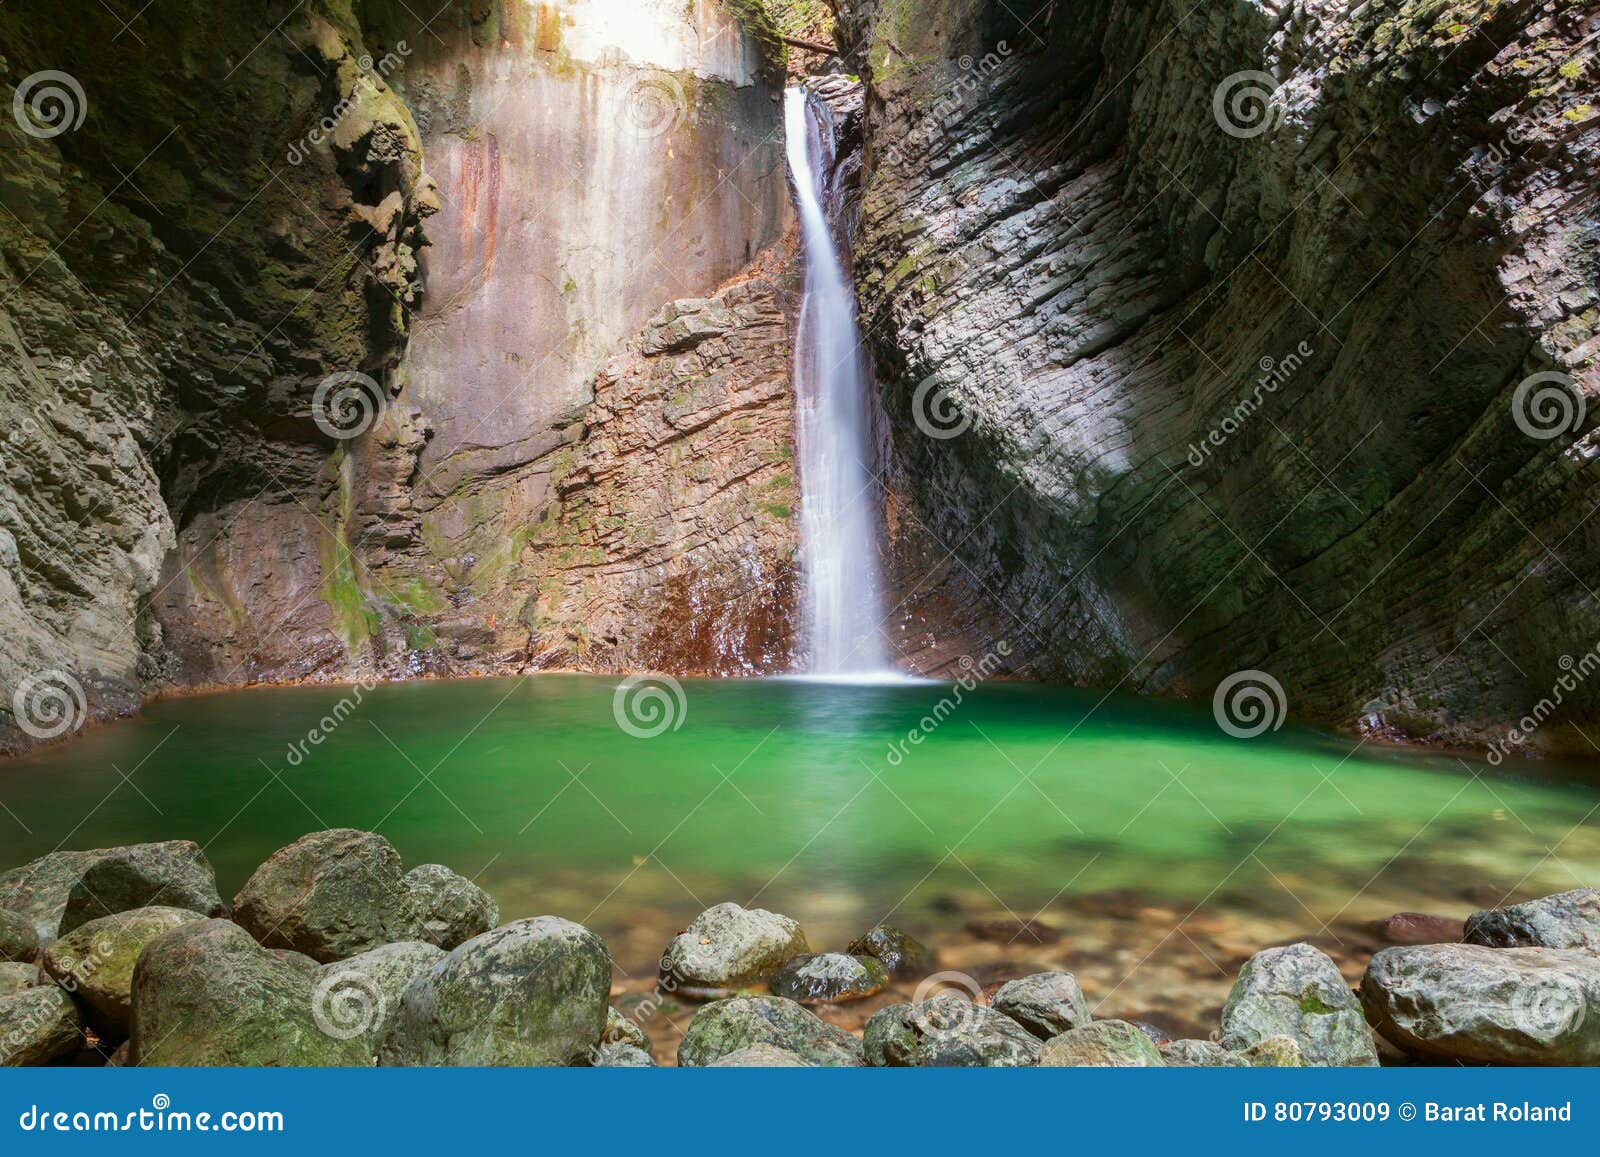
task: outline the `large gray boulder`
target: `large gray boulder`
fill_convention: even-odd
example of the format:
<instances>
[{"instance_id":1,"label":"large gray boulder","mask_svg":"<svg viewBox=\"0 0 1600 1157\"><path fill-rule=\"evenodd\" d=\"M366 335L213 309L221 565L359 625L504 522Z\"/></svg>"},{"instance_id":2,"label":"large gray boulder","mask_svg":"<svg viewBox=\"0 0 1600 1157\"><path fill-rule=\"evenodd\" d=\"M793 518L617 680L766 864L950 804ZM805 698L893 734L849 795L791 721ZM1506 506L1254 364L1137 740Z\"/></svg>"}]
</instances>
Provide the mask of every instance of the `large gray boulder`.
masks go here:
<instances>
[{"instance_id":1,"label":"large gray boulder","mask_svg":"<svg viewBox=\"0 0 1600 1157\"><path fill-rule=\"evenodd\" d=\"M873 996L888 986L889 976L885 966L877 958L834 953L796 955L786 962L769 979L769 990L775 995L810 1005L848 1002Z\"/></svg>"},{"instance_id":2,"label":"large gray boulder","mask_svg":"<svg viewBox=\"0 0 1600 1157\"><path fill-rule=\"evenodd\" d=\"M943 992L922 1003L889 1005L874 1015L866 1024L863 1044L865 1064L882 1067L1025 1067L1035 1064L1042 1043L1023 1026L987 1006L977 1004L958 993Z\"/></svg>"},{"instance_id":3,"label":"large gray boulder","mask_svg":"<svg viewBox=\"0 0 1600 1157\"><path fill-rule=\"evenodd\" d=\"M583 926L551 916L516 921L458 946L408 987L380 1058L383 1065L458 1066L565 1066L588 1060L606 1026L613 963L601 939Z\"/></svg>"},{"instance_id":4,"label":"large gray boulder","mask_svg":"<svg viewBox=\"0 0 1600 1157\"><path fill-rule=\"evenodd\" d=\"M1389 948L1374 955L1361 984L1361 999L1373 1024L1385 1038L1410 1055L1432 1060L1513 1065L1600 1065L1600 956L1579 949L1491 948L1478 945L1431 945Z\"/></svg>"},{"instance_id":5,"label":"large gray boulder","mask_svg":"<svg viewBox=\"0 0 1600 1157\"><path fill-rule=\"evenodd\" d=\"M325 1033L314 1015L315 974L260 946L243 928L225 920L207 920L179 927L149 944L139 957L133 974L130 1064L152 1066L362 1066L371 1064L371 1055L363 1041Z\"/></svg>"},{"instance_id":6,"label":"large gray boulder","mask_svg":"<svg viewBox=\"0 0 1600 1157\"><path fill-rule=\"evenodd\" d=\"M735 997L711 1003L697 1012L679 1049L680 1066L710 1066L725 1056L762 1043L789 1051L812 1065L838 1067L861 1064L861 1042L851 1034L823 1021L794 1001L774 996Z\"/></svg>"},{"instance_id":7,"label":"large gray boulder","mask_svg":"<svg viewBox=\"0 0 1600 1157\"><path fill-rule=\"evenodd\" d=\"M1231 1050L1241 1050L1273 1036L1286 1035L1297 1041L1309 1065L1342 1067L1378 1065L1377 1052L1360 1005L1330 957L1308 944L1302 943L1260 951L1245 963L1222 1011L1222 1045Z\"/></svg>"},{"instance_id":8,"label":"large gray boulder","mask_svg":"<svg viewBox=\"0 0 1600 1157\"><path fill-rule=\"evenodd\" d=\"M721 1057L707 1067L760 1068L789 1067L815 1067L797 1053L765 1043L758 1043L736 1050Z\"/></svg>"},{"instance_id":9,"label":"large gray boulder","mask_svg":"<svg viewBox=\"0 0 1600 1157\"><path fill-rule=\"evenodd\" d=\"M1600 891L1591 886L1506 907L1476 912L1466 922L1464 937L1466 942L1491 947L1540 947L1560 949L1578 949L1600 953Z\"/></svg>"},{"instance_id":10,"label":"large gray boulder","mask_svg":"<svg viewBox=\"0 0 1600 1157\"><path fill-rule=\"evenodd\" d=\"M0 997L11 995L47 982L41 981L38 966L17 962L0 963Z\"/></svg>"},{"instance_id":11,"label":"large gray boulder","mask_svg":"<svg viewBox=\"0 0 1600 1157\"><path fill-rule=\"evenodd\" d=\"M381 836L349 828L312 833L273 854L249 879L234 900L234 919L266 946L294 950L325 964L350 957L389 943L417 939L408 892L402 882L402 861L397 851Z\"/></svg>"},{"instance_id":12,"label":"large gray boulder","mask_svg":"<svg viewBox=\"0 0 1600 1157\"><path fill-rule=\"evenodd\" d=\"M30 963L37 959L40 947L39 934L32 921L21 913L0 907L0 962L11 962Z\"/></svg>"},{"instance_id":13,"label":"large gray boulder","mask_svg":"<svg viewBox=\"0 0 1600 1157\"><path fill-rule=\"evenodd\" d=\"M721 903L700 914L685 931L671 940L660 962L663 979L672 981L676 995L711 1000L765 983L788 959L809 951L804 933L793 919L762 909L745 909L734 903Z\"/></svg>"},{"instance_id":14,"label":"large gray boulder","mask_svg":"<svg viewBox=\"0 0 1600 1157\"><path fill-rule=\"evenodd\" d=\"M58 851L0 875L0 907L24 916L33 926L40 943L47 943L94 919L117 912L151 906L179 907L208 916L220 916L227 910L217 892L214 872L199 846L190 841L171 841L89 851Z\"/></svg>"},{"instance_id":15,"label":"large gray boulder","mask_svg":"<svg viewBox=\"0 0 1600 1157\"><path fill-rule=\"evenodd\" d=\"M84 924L46 947L40 963L48 975L66 990L74 993L93 1010L96 1025L118 1038L127 1036L131 1014L131 997L135 964L146 946L175 929L207 919L198 913L180 908L153 906L105 916Z\"/></svg>"},{"instance_id":16,"label":"large gray boulder","mask_svg":"<svg viewBox=\"0 0 1600 1157\"><path fill-rule=\"evenodd\" d=\"M471 939L499 926L501 915L498 906L486 891L470 880L441 865L431 864L417 867L406 873L402 881L417 938L448 951Z\"/></svg>"},{"instance_id":17,"label":"large gray boulder","mask_svg":"<svg viewBox=\"0 0 1600 1157\"><path fill-rule=\"evenodd\" d=\"M1009 1017L1041 1039L1045 1040L1091 1023L1089 1005L1076 978L1070 973L1048 972L1031 975L1007 982L998 990L992 1002L994 1010Z\"/></svg>"},{"instance_id":18,"label":"large gray boulder","mask_svg":"<svg viewBox=\"0 0 1600 1157\"><path fill-rule=\"evenodd\" d=\"M654 1060L648 1052L633 1045L620 1042L604 1042L593 1051L592 1068L643 1068L656 1067Z\"/></svg>"},{"instance_id":19,"label":"large gray boulder","mask_svg":"<svg viewBox=\"0 0 1600 1157\"><path fill-rule=\"evenodd\" d=\"M1090 1023L1058 1035L1045 1042L1038 1055L1037 1064L1042 1067L1164 1067L1164 1060L1156 1045L1140 1028L1126 1021L1104 1020Z\"/></svg>"},{"instance_id":20,"label":"large gray boulder","mask_svg":"<svg viewBox=\"0 0 1600 1157\"><path fill-rule=\"evenodd\" d=\"M70 1055L84 1044L83 1021L77 1006L69 994L53 984L29 988L14 994L0 997L0 1066L36 1066L49 1064Z\"/></svg>"},{"instance_id":21,"label":"large gray boulder","mask_svg":"<svg viewBox=\"0 0 1600 1157\"><path fill-rule=\"evenodd\" d=\"M361 1041L369 1056L375 1056L397 1017L406 989L446 956L443 950L428 942L407 941L386 945L316 969L312 1003L313 1019L326 1035Z\"/></svg>"},{"instance_id":22,"label":"large gray boulder","mask_svg":"<svg viewBox=\"0 0 1600 1157\"><path fill-rule=\"evenodd\" d=\"M638 1022L622 1015L617 1009L607 1007L606 1022L601 1039L602 1044L616 1043L629 1045L647 1053L652 1049L652 1043L648 1035Z\"/></svg>"},{"instance_id":23,"label":"large gray boulder","mask_svg":"<svg viewBox=\"0 0 1600 1157\"><path fill-rule=\"evenodd\" d=\"M1214 1041L1192 1039L1178 1039L1157 1047L1166 1067L1249 1067L1249 1063L1241 1054L1225 1049Z\"/></svg>"}]
</instances>

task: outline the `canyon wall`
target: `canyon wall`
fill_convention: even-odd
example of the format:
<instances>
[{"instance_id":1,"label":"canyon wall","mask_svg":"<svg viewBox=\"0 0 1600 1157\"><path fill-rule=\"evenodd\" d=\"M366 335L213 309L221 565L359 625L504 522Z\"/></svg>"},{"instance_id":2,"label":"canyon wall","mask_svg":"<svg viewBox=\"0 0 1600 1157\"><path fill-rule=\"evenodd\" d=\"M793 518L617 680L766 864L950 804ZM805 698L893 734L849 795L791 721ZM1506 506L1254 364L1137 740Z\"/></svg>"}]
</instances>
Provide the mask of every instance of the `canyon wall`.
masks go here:
<instances>
[{"instance_id":1,"label":"canyon wall","mask_svg":"<svg viewBox=\"0 0 1600 1157\"><path fill-rule=\"evenodd\" d=\"M1586 682L1600 637L1595 408L1600 259L1595 190L1600 121L1594 7L1570 2L1253 2L844 2L838 36L869 84L856 274L889 418L904 597L983 601L1028 670L1144 694L1206 695L1237 671L1265 673L1295 713L1433 741L1493 743L1542 701L1529 745L1593 755L1600 681Z\"/></svg>"}]
</instances>

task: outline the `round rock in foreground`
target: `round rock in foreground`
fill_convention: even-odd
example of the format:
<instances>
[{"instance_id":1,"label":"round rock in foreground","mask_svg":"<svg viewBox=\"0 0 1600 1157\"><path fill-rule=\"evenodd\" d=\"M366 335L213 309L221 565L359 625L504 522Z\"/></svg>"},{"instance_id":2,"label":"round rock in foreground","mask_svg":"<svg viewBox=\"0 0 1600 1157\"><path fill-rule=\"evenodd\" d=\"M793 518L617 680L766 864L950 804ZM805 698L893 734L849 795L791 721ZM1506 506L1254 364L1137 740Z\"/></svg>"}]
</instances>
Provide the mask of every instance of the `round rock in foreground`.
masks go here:
<instances>
[{"instance_id":1,"label":"round rock in foreground","mask_svg":"<svg viewBox=\"0 0 1600 1157\"><path fill-rule=\"evenodd\" d=\"M866 1024L863 1045L866 1064L881 1067L1025 1067L1035 1064L1041 1041L1009 1017L954 992L944 992L920 1003L891 1005L879 1011Z\"/></svg>"},{"instance_id":2,"label":"round rock in foreground","mask_svg":"<svg viewBox=\"0 0 1600 1157\"><path fill-rule=\"evenodd\" d=\"M815 1067L794 1052L768 1044L758 1043L732 1052L715 1061L708 1067L746 1067L763 1068L786 1067Z\"/></svg>"},{"instance_id":3,"label":"round rock in foreground","mask_svg":"<svg viewBox=\"0 0 1600 1157\"><path fill-rule=\"evenodd\" d=\"M769 982L772 994L809 1005L849 1002L873 996L887 987L889 980L887 969L878 959L865 956L852 956L839 953L825 953L795 956L778 969Z\"/></svg>"},{"instance_id":4,"label":"round rock in foreground","mask_svg":"<svg viewBox=\"0 0 1600 1157\"><path fill-rule=\"evenodd\" d=\"M31 988L0 998L0 1066L37 1066L49 1064L69 1055L84 1044L82 1018L72 998L55 984Z\"/></svg>"},{"instance_id":5,"label":"round rock in foreground","mask_svg":"<svg viewBox=\"0 0 1600 1157\"><path fill-rule=\"evenodd\" d=\"M935 955L925 944L893 925L879 924L850 944L847 950L849 955L874 957L881 962L892 978L921 975L933 966Z\"/></svg>"},{"instance_id":6,"label":"round rock in foreground","mask_svg":"<svg viewBox=\"0 0 1600 1157\"><path fill-rule=\"evenodd\" d=\"M32 963L37 957L40 946L38 933L32 922L20 913L0 907L0 962Z\"/></svg>"},{"instance_id":7,"label":"round rock in foreground","mask_svg":"<svg viewBox=\"0 0 1600 1157\"><path fill-rule=\"evenodd\" d=\"M1128 1022L1116 1020L1106 1020L1092 1023L1057 1036L1045 1043L1038 1056L1038 1064L1042 1067L1164 1067L1165 1062L1156 1046L1140 1028Z\"/></svg>"},{"instance_id":8,"label":"round rock in foreground","mask_svg":"<svg viewBox=\"0 0 1600 1157\"><path fill-rule=\"evenodd\" d=\"M185 909L156 906L122 912L89 921L51 944L44 951L41 963L47 973L58 983L74 992L95 1011L97 1026L108 1028L117 1036L125 1036L130 1025L133 978L136 962L145 947L173 930L206 919L199 914Z\"/></svg>"},{"instance_id":9,"label":"round rock in foreground","mask_svg":"<svg viewBox=\"0 0 1600 1157\"><path fill-rule=\"evenodd\" d=\"M762 1043L792 1052L814 1066L858 1066L862 1060L861 1043L855 1036L823 1021L792 1000L772 996L730 998L707 1005L696 1014L679 1049L680 1066L709 1066L725 1056Z\"/></svg>"},{"instance_id":10,"label":"round rock in foreground","mask_svg":"<svg viewBox=\"0 0 1600 1157\"><path fill-rule=\"evenodd\" d=\"M1338 1067L1377 1066L1378 1056L1363 1011L1332 959L1308 943L1299 943L1258 952L1245 963L1222 1011L1222 1045L1236 1052L1273 1036L1285 1035L1295 1039L1309 1065Z\"/></svg>"},{"instance_id":11,"label":"round rock in foreground","mask_svg":"<svg viewBox=\"0 0 1600 1157\"><path fill-rule=\"evenodd\" d=\"M1470 943L1491 947L1540 947L1562 949L1578 949L1600 953L1600 891L1591 886L1506 907L1476 912L1466 921L1463 939Z\"/></svg>"},{"instance_id":12,"label":"round rock in foreground","mask_svg":"<svg viewBox=\"0 0 1600 1157\"><path fill-rule=\"evenodd\" d=\"M803 931L795 920L763 909L746 909L732 903L721 903L701 913L685 931L672 939L661 959L662 984L675 994L696 999L714 999L765 983L787 959L809 951Z\"/></svg>"},{"instance_id":13,"label":"round rock in foreground","mask_svg":"<svg viewBox=\"0 0 1600 1157\"><path fill-rule=\"evenodd\" d=\"M1007 982L996 993L991 1006L998 1012L1011 1018L1039 1038L1045 1040L1091 1023L1090 1009L1080 985L1072 973L1048 972L1036 974Z\"/></svg>"}]
</instances>

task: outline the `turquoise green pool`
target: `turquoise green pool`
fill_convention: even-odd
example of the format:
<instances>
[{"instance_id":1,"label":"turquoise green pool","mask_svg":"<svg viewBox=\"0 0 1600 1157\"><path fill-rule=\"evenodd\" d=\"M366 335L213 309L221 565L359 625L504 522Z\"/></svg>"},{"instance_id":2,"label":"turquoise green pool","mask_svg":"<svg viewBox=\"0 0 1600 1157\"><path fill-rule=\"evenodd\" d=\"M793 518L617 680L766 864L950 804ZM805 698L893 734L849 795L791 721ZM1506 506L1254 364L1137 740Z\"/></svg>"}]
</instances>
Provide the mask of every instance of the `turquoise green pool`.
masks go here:
<instances>
[{"instance_id":1,"label":"turquoise green pool","mask_svg":"<svg viewBox=\"0 0 1600 1157\"><path fill-rule=\"evenodd\" d=\"M1449 757L1384 754L1349 739L1291 728L1249 741L1224 736L1205 707L1192 708L1059 688L992 684L950 705L946 685L839 686L795 681L685 682L675 727L647 739L627 733L613 716L615 679L552 675L515 680L416 683L367 690L304 688L220 694L154 704L139 719L89 730L73 743L0 766L0 867L54 850L183 837L203 844L229 896L267 854L309 830L344 825L383 832L411 864L439 861L478 879L496 895L508 918L552 912L595 926L627 967L646 966L668 932L708 905L728 899L788 912L826 943L886 917L924 931L1008 915L1072 926L1072 911L1161 903L1317 935L1406 908L1461 913L1497 897L1563 890L1600 877L1600 794L1591 783L1539 774L1535 764L1509 774ZM942 715L921 743L900 742L929 715Z\"/></svg>"}]
</instances>

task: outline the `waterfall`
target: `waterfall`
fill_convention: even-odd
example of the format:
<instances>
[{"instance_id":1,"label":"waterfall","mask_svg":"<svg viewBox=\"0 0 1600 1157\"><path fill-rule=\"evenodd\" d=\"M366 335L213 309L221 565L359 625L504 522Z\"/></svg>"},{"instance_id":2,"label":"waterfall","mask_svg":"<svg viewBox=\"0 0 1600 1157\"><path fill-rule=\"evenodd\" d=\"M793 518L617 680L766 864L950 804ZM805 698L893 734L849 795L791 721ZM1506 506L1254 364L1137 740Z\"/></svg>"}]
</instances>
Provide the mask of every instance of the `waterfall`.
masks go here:
<instances>
[{"instance_id":1,"label":"waterfall","mask_svg":"<svg viewBox=\"0 0 1600 1157\"><path fill-rule=\"evenodd\" d=\"M804 630L810 674L825 676L885 674L891 670L884 638L878 542L878 484L869 465L872 458L869 400L871 381L859 339L853 286L842 265L823 206L824 191L832 160L833 133L827 112L814 107L803 88L793 87L786 93L785 122L788 158L800 213L806 273L795 350L804 596Z\"/></svg>"}]
</instances>

